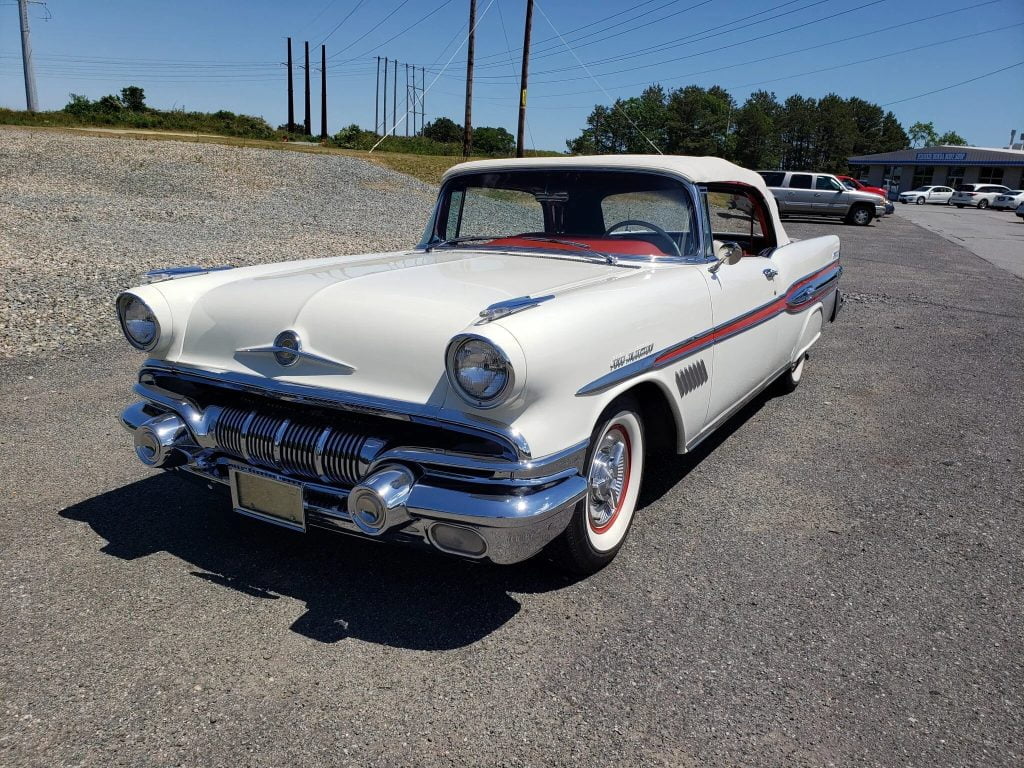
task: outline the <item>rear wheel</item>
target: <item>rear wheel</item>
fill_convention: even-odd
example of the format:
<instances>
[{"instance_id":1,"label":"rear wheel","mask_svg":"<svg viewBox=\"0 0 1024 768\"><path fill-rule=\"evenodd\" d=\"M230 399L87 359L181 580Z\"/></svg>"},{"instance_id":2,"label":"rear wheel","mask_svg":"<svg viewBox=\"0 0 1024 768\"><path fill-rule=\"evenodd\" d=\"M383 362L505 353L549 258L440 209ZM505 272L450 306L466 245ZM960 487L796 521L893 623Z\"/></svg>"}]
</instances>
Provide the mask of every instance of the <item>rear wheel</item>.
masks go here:
<instances>
[{"instance_id":1,"label":"rear wheel","mask_svg":"<svg viewBox=\"0 0 1024 768\"><path fill-rule=\"evenodd\" d=\"M849 223L861 226L865 226L869 224L874 217L874 213L868 206L862 205L857 205L847 214L846 221Z\"/></svg>"},{"instance_id":2,"label":"rear wheel","mask_svg":"<svg viewBox=\"0 0 1024 768\"><path fill-rule=\"evenodd\" d=\"M916 201L917 206L918 205L924 205L926 201L927 200L923 197L918 197Z\"/></svg>"},{"instance_id":3,"label":"rear wheel","mask_svg":"<svg viewBox=\"0 0 1024 768\"><path fill-rule=\"evenodd\" d=\"M571 520L565 531L553 542L552 553L558 566L577 574L588 575L596 572L612 561L624 542L631 525L639 493L645 453L645 437L638 406L632 398L624 397L616 400L606 409L592 435L586 466L588 489L587 496L578 503Z\"/></svg>"},{"instance_id":4,"label":"rear wheel","mask_svg":"<svg viewBox=\"0 0 1024 768\"><path fill-rule=\"evenodd\" d=\"M985 209L989 207L989 203L987 200L983 199L977 204L978 209Z\"/></svg>"},{"instance_id":5,"label":"rear wheel","mask_svg":"<svg viewBox=\"0 0 1024 768\"><path fill-rule=\"evenodd\" d=\"M956 204L956 206L959 210L960 209L964 208L964 205L962 204Z\"/></svg>"},{"instance_id":6,"label":"rear wheel","mask_svg":"<svg viewBox=\"0 0 1024 768\"><path fill-rule=\"evenodd\" d=\"M806 353L800 356L799 361L792 366L777 379L775 385L776 391L780 394L787 394L791 393L797 389L802 379L806 361L808 357Z\"/></svg>"}]
</instances>

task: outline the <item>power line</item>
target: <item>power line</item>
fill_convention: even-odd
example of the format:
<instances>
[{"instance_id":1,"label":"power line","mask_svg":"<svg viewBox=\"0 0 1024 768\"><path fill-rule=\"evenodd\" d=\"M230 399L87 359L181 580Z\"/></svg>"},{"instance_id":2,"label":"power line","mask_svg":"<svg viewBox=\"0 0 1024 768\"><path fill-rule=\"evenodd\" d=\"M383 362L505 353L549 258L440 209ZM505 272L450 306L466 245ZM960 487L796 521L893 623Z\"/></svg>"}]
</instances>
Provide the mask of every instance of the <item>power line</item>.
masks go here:
<instances>
[{"instance_id":1,"label":"power line","mask_svg":"<svg viewBox=\"0 0 1024 768\"><path fill-rule=\"evenodd\" d=\"M725 70L756 65L788 56L807 52L863 38L947 16L953 14L971 10L995 3L1001 0L986 0L985 2L919 18L812 45L803 45L798 48L771 55L703 70L673 75L659 80L660 82L678 80ZM544 94L534 98L559 98L601 92L597 90L586 90L551 94ZM615 86L616 90L645 86L650 84L650 80ZM701 51L683 58L692 58L721 50L718 48Z\"/></svg>"},{"instance_id":2,"label":"power line","mask_svg":"<svg viewBox=\"0 0 1024 768\"><path fill-rule=\"evenodd\" d=\"M410 31L428 18L432 16L450 4L454 0L446 0L426 14L388 39L371 47L351 58L338 63L339 65L359 59L363 56L379 49Z\"/></svg>"},{"instance_id":3,"label":"power line","mask_svg":"<svg viewBox=\"0 0 1024 768\"><path fill-rule=\"evenodd\" d=\"M320 41L320 45L324 44L362 5L366 0L359 0L356 4L342 20L338 22L324 38Z\"/></svg>"},{"instance_id":4,"label":"power line","mask_svg":"<svg viewBox=\"0 0 1024 768\"><path fill-rule=\"evenodd\" d=\"M402 0L402 2L362 35L328 58L332 59L348 50L355 45L364 39L377 29L409 2L409 0ZM360 0L360 4L363 2Z\"/></svg>"},{"instance_id":5,"label":"power line","mask_svg":"<svg viewBox=\"0 0 1024 768\"><path fill-rule=\"evenodd\" d=\"M936 89L912 96L881 104L880 106L885 107L913 100L945 91L986 78L999 73L1024 65L1024 60L1012 64L983 74L969 79Z\"/></svg>"}]
</instances>

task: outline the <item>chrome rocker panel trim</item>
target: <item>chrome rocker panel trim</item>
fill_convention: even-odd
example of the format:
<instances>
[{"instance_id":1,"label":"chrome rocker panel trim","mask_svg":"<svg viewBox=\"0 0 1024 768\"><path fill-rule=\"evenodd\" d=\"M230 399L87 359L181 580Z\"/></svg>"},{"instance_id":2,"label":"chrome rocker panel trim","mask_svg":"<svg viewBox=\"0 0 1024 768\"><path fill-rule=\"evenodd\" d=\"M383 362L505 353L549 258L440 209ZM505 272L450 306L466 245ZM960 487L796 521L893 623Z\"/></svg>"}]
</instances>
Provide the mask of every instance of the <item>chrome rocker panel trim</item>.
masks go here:
<instances>
[{"instance_id":1,"label":"chrome rocker panel trim","mask_svg":"<svg viewBox=\"0 0 1024 768\"><path fill-rule=\"evenodd\" d=\"M471 434L482 435L497 440L509 448L512 455L519 460L528 460L532 458L528 442L516 431L496 421L457 411L313 386L268 379L264 377L227 371L217 371L181 363L170 363L161 360L149 359L144 363L139 375L140 385L149 386L145 379L148 372L157 372L235 390L273 398L406 421L452 428Z\"/></svg>"}]
</instances>

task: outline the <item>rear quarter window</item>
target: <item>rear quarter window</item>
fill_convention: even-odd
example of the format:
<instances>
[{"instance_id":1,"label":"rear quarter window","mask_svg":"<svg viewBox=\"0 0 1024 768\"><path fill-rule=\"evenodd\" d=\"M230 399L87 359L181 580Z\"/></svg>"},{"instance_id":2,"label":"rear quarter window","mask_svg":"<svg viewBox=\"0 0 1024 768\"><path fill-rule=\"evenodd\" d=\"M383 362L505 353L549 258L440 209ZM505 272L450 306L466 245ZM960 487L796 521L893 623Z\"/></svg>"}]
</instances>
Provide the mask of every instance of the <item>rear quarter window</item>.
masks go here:
<instances>
[{"instance_id":1,"label":"rear quarter window","mask_svg":"<svg viewBox=\"0 0 1024 768\"><path fill-rule=\"evenodd\" d=\"M809 174L793 174L790 178L788 186L794 189L812 189L812 176Z\"/></svg>"},{"instance_id":2,"label":"rear quarter window","mask_svg":"<svg viewBox=\"0 0 1024 768\"><path fill-rule=\"evenodd\" d=\"M785 172L761 172L760 174L764 180L767 187L782 187L785 176Z\"/></svg>"}]
</instances>

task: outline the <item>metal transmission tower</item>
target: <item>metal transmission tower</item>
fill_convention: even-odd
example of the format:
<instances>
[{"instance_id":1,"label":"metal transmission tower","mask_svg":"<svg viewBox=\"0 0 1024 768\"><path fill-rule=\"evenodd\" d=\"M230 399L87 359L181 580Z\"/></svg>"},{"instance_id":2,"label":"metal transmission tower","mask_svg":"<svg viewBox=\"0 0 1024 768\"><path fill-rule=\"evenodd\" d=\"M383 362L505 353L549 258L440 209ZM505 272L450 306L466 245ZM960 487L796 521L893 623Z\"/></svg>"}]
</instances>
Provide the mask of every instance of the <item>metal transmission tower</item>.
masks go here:
<instances>
[{"instance_id":1,"label":"metal transmission tower","mask_svg":"<svg viewBox=\"0 0 1024 768\"><path fill-rule=\"evenodd\" d=\"M20 19L23 64L27 109L31 112L38 112L38 104L31 47L28 11L29 0L18 0Z\"/></svg>"},{"instance_id":2,"label":"metal transmission tower","mask_svg":"<svg viewBox=\"0 0 1024 768\"><path fill-rule=\"evenodd\" d=\"M527 0L526 15L522 60L521 79L521 87L517 136L517 143L516 156L520 158L524 157L525 145L524 136L526 117L528 69L531 37L534 0Z\"/></svg>"}]
</instances>

